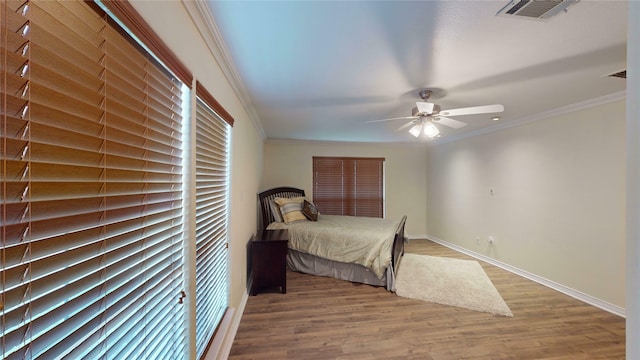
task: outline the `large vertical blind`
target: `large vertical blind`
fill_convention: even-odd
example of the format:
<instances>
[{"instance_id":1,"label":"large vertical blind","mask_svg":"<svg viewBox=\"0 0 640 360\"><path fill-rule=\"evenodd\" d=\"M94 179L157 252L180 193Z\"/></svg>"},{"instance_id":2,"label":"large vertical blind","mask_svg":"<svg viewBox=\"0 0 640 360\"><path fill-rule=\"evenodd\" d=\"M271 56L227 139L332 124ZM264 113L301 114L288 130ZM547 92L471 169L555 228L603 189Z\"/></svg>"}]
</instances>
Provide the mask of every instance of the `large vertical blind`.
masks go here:
<instances>
[{"instance_id":1,"label":"large vertical blind","mask_svg":"<svg viewBox=\"0 0 640 360\"><path fill-rule=\"evenodd\" d=\"M196 348L197 358L201 358L228 306L228 259L227 242L229 183L229 155L230 125L219 117L199 96L196 103ZM203 92L199 85L196 93Z\"/></svg>"},{"instance_id":2,"label":"large vertical blind","mask_svg":"<svg viewBox=\"0 0 640 360\"><path fill-rule=\"evenodd\" d=\"M313 200L321 213L337 215L343 215L377 217L384 217L384 158L319 157L313 157Z\"/></svg>"},{"instance_id":3,"label":"large vertical blind","mask_svg":"<svg viewBox=\"0 0 640 360\"><path fill-rule=\"evenodd\" d=\"M178 300L182 287L182 150L181 82L165 70L123 33L113 21L91 3L79 1L0 1L0 102L1 239L0 299L2 335L0 346L3 359L99 359L180 359L184 353L183 311Z\"/></svg>"}]
</instances>

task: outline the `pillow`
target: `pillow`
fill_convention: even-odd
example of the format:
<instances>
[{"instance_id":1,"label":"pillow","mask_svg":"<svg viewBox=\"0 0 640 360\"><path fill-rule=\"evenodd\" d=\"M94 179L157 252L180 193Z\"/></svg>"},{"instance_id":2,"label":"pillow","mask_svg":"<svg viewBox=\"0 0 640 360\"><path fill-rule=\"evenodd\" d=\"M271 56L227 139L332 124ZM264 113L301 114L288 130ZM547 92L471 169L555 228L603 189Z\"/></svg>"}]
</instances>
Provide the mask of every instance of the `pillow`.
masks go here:
<instances>
[{"instance_id":1,"label":"pillow","mask_svg":"<svg viewBox=\"0 0 640 360\"><path fill-rule=\"evenodd\" d=\"M269 207L275 222L282 222L284 221L278 204L276 204L274 200L269 200Z\"/></svg>"},{"instance_id":2,"label":"pillow","mask_svg":"<svg viewBox=\"0 0 640 360\"><path fill-rule=\"evenodd\" d=\"M301 221L307 221L306 216L302 212L302 204L305 198L300 197L296 198L278 198L274 200L276 204L278 204L281 213L285 224L289 224Z\"/></svg>"},{"instance_id":3,"label":"pillow","mask_svg":"<svg viewBox=\"0 0 640 360\"><path fill-rule=\"evenodd\" d=\"M317 208L314 204L310 202L305 199L303 205L302 213L310 220L313 221L317 221L318 217L318 212Z\"/></svg>"}]
</instances>

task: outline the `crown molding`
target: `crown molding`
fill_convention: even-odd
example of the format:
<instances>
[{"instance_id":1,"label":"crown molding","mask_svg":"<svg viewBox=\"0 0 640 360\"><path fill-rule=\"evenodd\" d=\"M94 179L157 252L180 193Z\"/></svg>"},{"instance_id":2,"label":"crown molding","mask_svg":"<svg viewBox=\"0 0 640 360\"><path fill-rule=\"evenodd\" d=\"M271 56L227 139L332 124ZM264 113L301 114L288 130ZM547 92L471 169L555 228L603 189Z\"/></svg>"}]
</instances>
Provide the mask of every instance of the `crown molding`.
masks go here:
<instances>
[{"instance_id":1,"label":"crown molding","mask_svg":"<svg viewBox=\"0 0 640 360\"><path fill-rule=\"evenodd\" d=\"M265 138L265 144L294 145L298 144L309 145L340 145L383 146L406 147L427 148L424 142L417 143L415 142L368 142L346 141L315 140L292 139L278 138Z\"/></svg>"},{"instance_id":2,"label":"crown molding","mask_svg":"<svg viewBox=\"0 0 640 360\"><path fill-rule=\"evenodd\" d=\"M220 32L211 13L206 1L202 1L182 0L182 3L212 55L218 64L241 104L249 116L255 128L263 140L266 139L266 134L259 117L255 109L251 104L249 93L237 70Z\"/></svg>"},{"instance_id":3,"label":"crown molding","mask_svg":"<svg viewBox=\"0 0 640 360\"><path fill-rule=\"evenodd\" d=\"M438 139L433 142L429 143L429 146L435 146L458 141L476 136L494 132L508 128L517 126L573 112L625 99L626 97L626 91L621 91L593 99L569 105L535 114L506 122L497 125L476 130L461 134Z\"/></svg>"}]
</instances>

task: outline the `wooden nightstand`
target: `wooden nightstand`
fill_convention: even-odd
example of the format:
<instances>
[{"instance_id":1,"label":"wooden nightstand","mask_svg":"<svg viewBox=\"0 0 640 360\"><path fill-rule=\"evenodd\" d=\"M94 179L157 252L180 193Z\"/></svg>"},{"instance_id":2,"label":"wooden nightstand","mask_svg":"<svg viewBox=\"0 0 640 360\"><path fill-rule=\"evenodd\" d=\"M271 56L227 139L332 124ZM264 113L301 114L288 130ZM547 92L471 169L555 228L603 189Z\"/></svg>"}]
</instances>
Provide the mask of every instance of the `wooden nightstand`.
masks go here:
<instances>
[{"instance_id":1,"label":"wooden nightstand","mask_svg":"<svg viewBox=\"0 0 640 360\"><path fill-rule=\"evenodd\" d=\"M288 240L288 231L286 230L265 230L258 233L253 239L251 243L250 255L252 280L250 294L255 295L261 290L274 287L280 287L282 295L286 293L286 259Z\"/></svg>"}]
</instances>

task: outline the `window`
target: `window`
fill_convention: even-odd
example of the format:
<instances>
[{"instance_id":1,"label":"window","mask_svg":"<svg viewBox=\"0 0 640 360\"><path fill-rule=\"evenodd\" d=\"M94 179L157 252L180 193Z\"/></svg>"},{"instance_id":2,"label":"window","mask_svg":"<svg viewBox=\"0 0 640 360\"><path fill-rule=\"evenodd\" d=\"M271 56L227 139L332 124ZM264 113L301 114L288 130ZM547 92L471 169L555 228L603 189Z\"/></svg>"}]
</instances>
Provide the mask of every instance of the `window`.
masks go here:
<instances>
[{"instance_id":1,"label":"window","mask_svg":"<svg viewBox=\"0 0 640 360\"><path fill-rule=\"evenodd\" d=\"M0 216L3 225L0 231L0 317L2 332L0 351L4 359L100 358L117 359L183 359L185 352L185 315L179 299L183 289L183 125L182 102L192 77L169 53L153 38L149 42L143 31L137 34L169 67L170 71L134 41L103 11L91 2L13 1L0 1L0 179ZM127 2L104 2L124 22L138 27L145 22L132 16Z\"/></svg>"},{"instance_id":2,"label":"window","mask_svg":"<svg viewBox=\"0 0 640 360\"><path fill-rule=\"evenodd\" d=\"M181 84L124 37L109 19L82 3L28 2L3 2L2 45L2 98L3 153L2 250L3 358L53 358L57 356L122 358L168 356L182 351L163 341L168 337L182 337L182 330L165 325L182 321L182 313L174 296L182 287L181 264L181 122L180 106Z\"/></svg>"},{"instance_id":3,"label":"window","mask_svg":"<svg viewBox=\"0 0 640 360\"><path fill-rule=\"evenodd\" d=\"M219 117L211 107L201 99L208 96L199 96L196 105L196 269L196 348L197 358L201 358L207 347L228 306L228 288L227 233L229 182L229 149L230 125ZM197 92L202 93L204 88L197 84Z\"/></svg>"},{"instance_id":4,"label":"window","mask_svg":"<svg viewBox=\"0 0 640 360\"><path fill-rule=\"evenodd\" d=\"M365 216L382 218L384 214L384 204L383 200L384 190L384 158L359 158L337 157L313 157L313 200L321 213L337 215Z\"/></svg>"}]
</instances>

